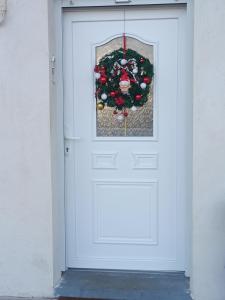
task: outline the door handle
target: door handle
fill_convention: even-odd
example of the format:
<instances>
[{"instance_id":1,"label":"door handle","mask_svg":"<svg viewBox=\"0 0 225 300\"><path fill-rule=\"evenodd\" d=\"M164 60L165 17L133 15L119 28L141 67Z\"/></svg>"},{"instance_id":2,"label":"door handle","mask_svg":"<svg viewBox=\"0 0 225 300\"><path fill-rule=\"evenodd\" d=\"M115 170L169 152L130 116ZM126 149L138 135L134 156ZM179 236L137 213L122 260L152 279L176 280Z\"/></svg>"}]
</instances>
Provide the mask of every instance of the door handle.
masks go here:
<instances>
[{"instance_id":1,"label":"door handle","mask_svg":"<svg viewBox=\"0 0 225 300\"><path fill-rule=\"evenodd\" d=\"M65 136L64 139L69 140L73 140L74 141L79 140L82 138L75 136Z\"/></svg>"},{"instance_id":2,"label":"door handle","mask_svg":"<svg viewBox=\"0 0 225 300\"><path fill-rule=\"evenodd\" d=\"M64 136L64 138L65 140L76 141L80 140L82 138L75 136ZM65 150L64 150L66 155L69 155L70 153L71 145L70 143L65 141Z\"/></svg>"},{"instance_id":3,"label":"door handle","mask_svg":"<svg viewBox=\"0 0 225 300\"><path fill-rule=\"evenodd\" d=\"M115 0L116 5L118 3L130 3L132 1L130 0Z\"/></svg>"}]
</instances>

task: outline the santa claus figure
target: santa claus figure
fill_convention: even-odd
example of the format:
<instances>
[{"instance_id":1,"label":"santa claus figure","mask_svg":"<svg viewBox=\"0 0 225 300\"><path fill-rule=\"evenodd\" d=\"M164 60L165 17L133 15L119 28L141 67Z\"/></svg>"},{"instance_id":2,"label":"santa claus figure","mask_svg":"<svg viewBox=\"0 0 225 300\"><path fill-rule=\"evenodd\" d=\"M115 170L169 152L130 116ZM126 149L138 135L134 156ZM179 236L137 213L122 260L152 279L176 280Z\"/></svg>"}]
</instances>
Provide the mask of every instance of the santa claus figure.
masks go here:
<instances>
[{"instance_id":1,"label":"santa claus figure","mask_svg":"<svg viewBox=\"0 0 225 300\"><path fill-rule=\"evenodd\" d=\"M131 87L130 82L130 81L129 77L126 71L125 70L120 78L120 84L119 82L120 89L122 94L128 94L129 88Z\"/></svg>"}]
</instances>

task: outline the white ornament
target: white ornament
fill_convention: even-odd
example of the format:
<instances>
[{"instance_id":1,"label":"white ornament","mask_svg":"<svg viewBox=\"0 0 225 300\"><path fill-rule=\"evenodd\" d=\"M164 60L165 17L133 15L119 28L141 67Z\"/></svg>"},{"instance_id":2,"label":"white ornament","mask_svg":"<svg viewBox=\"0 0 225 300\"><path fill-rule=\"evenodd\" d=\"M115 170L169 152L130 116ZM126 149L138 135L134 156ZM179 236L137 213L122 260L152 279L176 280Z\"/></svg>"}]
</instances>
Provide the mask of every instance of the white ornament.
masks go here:
<instances>
[{"instance_id":1,"label":"white ornament","mask_svg":"<svg viewBox=\"0 0 225 300\"><path fill-rule=\"evenodd\" d=\"M106 100L107 98L107 94L103 93L101 96L102 101L103 100Z\"/></svg>"},{"instance_id":2,"label":"white ornament","mask_svg":"<svg viewBox=\"0 0 225 300\"><path fill-rule=\"evenodd\" d=\"M124 116L121 114L120 113L117 117L117 120L120 122L124 120Z\"/></svg>"},{"instance_id":3,"label":"white ornament","mask_svg":"<svg viewBox=\"0 0 225 300\"><path fill-rule=\"evenodd\" d=\"M131 109L134 113L137 109L136 106L132 106Z\"/></svg>"},{"instance_id":4,"label":"white ornament","mask_svg":"<svg viewBox=\"0 0 225 300\"><path fill-rule=\"evenodd\" d=\"M145 89L147 85L147 84L143 82L143 83L140 84L140 87L143 89Z\"/></svg>"},{"instance_id":5,"label":"white ornament","mask_svg":"<svg viewBox=\"0 0 225 300\"><path fill-rule=\"evenodd\" d=\"M134 68L132 72L134 73L132 74L137 74L138 72L138 68Z\"/></svg>"},{"instance_id":6,"label":"white ornament","mask_svg":"<svg viewBox=\"0 0 225 300\"><path fill-rule=\"evenodd\" d=\"M122 65L126 65L127 64L127 60L126 59L122 59L121 62Z\"/></svg>"},{"instance_id":7,"label":"white ornament","mask_svg":"<svg viewBox=\"0 0 225 300\"><path fill-rule=\"evenodd\" d=\"M100 73L95 73L95 78L98 79L101 77Z\"/></svg>"}]
</instances>

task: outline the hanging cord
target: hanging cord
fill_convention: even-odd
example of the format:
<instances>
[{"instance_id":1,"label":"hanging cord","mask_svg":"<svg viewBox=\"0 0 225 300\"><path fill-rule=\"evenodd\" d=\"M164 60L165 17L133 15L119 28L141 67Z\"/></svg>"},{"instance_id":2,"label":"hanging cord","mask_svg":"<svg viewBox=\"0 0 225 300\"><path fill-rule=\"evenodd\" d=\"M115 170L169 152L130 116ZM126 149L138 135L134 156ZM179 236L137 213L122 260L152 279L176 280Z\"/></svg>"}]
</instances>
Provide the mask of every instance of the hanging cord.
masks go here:
<instances>
[{"instance_id":1,"label":"hanging cord","mask_svg":"<svg viewBox=\"0 0 225 300\"><path fill-rule=\"evenodd\" d=\"M125 59L126 55L126 49L127 51L126 42L126 11L124 7L123 22L123 54Z\"/></svg>"},{"instance_id":2,"label":"hanging cord","mask_svg":"<svg viewBox=\"0 0 225 300\"><path fill-rule=\"evenodd\" d=\"M124 7L123 14L123 32L126 33L126 10Z\"/></svg>"},{"instance_id":3,"label":"hanging cord","mask_svg":"<svg viewBox=\"0 0 225 300\"><path fill-rule=\"evenodd\" d=\"M126 59L127 44L126 35L126 11L124 7L123 16L123 58ZM125 117L124 120L124 135L127 136L127 117Z\"/></svg>"},{"instance_id":4,"label":"hanging cord","mask_svg":"<svg viewBox=\"0 0 225 300\"><path fill-rule=\"evenodd\" d=\"M126 50L127 52L126 45L126 35L127 34L123 33L123 55L125 60L126 56Z\"/></svg>"}]
</instances>

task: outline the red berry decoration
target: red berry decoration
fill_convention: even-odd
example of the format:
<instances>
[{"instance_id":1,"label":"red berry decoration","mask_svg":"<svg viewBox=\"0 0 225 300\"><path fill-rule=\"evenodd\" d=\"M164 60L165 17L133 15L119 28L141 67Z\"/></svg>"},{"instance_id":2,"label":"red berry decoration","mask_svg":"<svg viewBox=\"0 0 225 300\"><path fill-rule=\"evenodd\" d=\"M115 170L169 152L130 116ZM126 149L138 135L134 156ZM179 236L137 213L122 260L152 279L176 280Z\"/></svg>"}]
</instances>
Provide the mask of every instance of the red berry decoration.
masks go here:
<instances>
[{"instance_id":1,"label":"red berry decoration","mask_svg":"<svg viewBox=\"0 0 225 300\"><path fill-rule=\"evenodd\" d=\"M135 100L140 101L142 99L142 95L141 94L137 94L135 97Z\"/></svg>"},{"instance_id":2,"label":"red berry decoration","mask_svg":"<svg viewBox=\"0 0 225 300\"><path fill-rule=\"evenodd\" d=\"M128 116L128 112L126 111L125 110L123 114L125 118L126 117Z\"/></svg>"},{"instance_id":3,"label":"red berry decoration","mask_svg":"<svg viewBox=\"0 0 225 300\"><path fill-rule=\"evenodd\" d=\"M116 96L116 92L114 91L113 90L110 94L110 96L114 98Z\"/></svg>"},{"instance_id":4,"label":"red berry decoration","mask_svg":"<svg viewBox=\"0 0 225 300\"><path fill-rule=\"evenodd\" d=\"M149 84L150 84L152 79L149 77L144 77L143 80L144 83Z\"/></svg>"},{"instance_id":5,"label":"red berry decoration","mask_svg":"<svg viewBox=\"0 0 225 300\"><path fill-rule=\"evenodd\" d=\"M123 106L125 103L124 99L121 97L120 97L116 99L115 102L117 106Z\"/></svg>"},{"instance_id":6,"label":"red berry decoration","mask_svg":"<svg viewBox=\"0 0 225 300\"><path fill-rule=\"evenodd\" d=\"M118 113L117 110L114 110L113 113L115 115Z\"/></svg>"},{"instance_id":7,"label":"red berry decoration","mask_svg":"<svg viewBox=\"0 0 225 300\"><path fill-rule=\"evenodd\" d=\"M142 56L140 59L140 63L144 63L145 60Z\"/></svg>"},{"instance_id":8,"label":"red berry decoration","mask_svg":"<svg viewBox=\"0 0 225 300\"><path fill-rule=\"evenodd\" d=\"M101 76L99 80L101 84L106 84L107 80L108 79L104 76Z\"/></svg>"}]
</instances>

